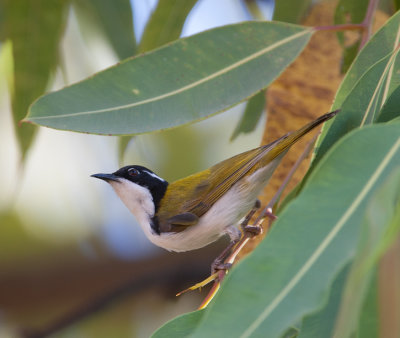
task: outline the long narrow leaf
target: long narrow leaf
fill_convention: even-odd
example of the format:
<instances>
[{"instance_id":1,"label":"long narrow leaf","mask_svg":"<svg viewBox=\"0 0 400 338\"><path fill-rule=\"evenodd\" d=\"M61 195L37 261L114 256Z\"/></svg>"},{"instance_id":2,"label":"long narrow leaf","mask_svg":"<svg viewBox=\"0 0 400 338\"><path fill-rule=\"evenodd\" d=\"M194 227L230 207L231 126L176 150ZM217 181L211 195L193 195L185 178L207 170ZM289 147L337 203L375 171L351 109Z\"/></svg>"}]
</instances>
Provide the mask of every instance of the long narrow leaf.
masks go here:
<instances>
[{"instance_id":1,"label":"long narrow leaf","mask_svg":"<svg viewBox=\"0 0 400 338\"><path fill-rule=\"evenodd\" d=\"M26 115L29 105L38 97L43 94L47 86L51 74L58 62L58 48L66 20L67 3L63 1L41 0L22 0L16 1L8 0L3 2L4 16L3 29L5 29L4 35L11 40L14 66L14 80L10 91L12 96L12 107L18 140L20 144L23 156L29 148L34 136L34 128L29 125L19 125L20 120Z\"/></svg>"},{"instance_id":2,"label":"long narrow leaf","mask_svg":"<svg viewBox=\"0 0 400 338\"><path fill-rule=\"evenodd\" d=\"M375 34L359 54L349 70L338 91L333 105L333 109L339 109L347 103L353 111L358 104L359 111L355 114L348 114L344 111L338 120L326 124L317 143L317 149L315 158L313 162L313 168L333 143L344 133L337 134L338 130L344 130L349 131L357 126L361 126L366 123L368 119L373 120L371 116L381 109L389 96L398 85L398 78L395 74L400 70L400 61L398 57L398 51L400 40L400 12L398 12ZM370 93L371 97L365 101L367 105L362 102L357 103L363 95L362 91L364 86L367 90L372 87L367 78L374 82L375 89ZM387 67L382 68L382 73L378 74L376 69L383 60L387 60ZM361 84L361 82L364 76L364 80ZM349 97L353 94L353 98Z\"/></svg>"},{"instance_id":3,"label":"long narrow leaf","mask_svg":"<svg viewBox=\"0 0 400 338\"><path fill-rule=\"evenodd\" d=\"M331 147L334 142L347 133L356 128L375 121L381 108L385 93L385 80L387 77L390 69L398 55L398 51L388 55L374 65L364 74L344 101L341 108L341 112L336 120L331 124L330 128L322 142L318 150L318 156L322 156Z\"/></svg>"},{"instance_id":4,"label":"long narrow leaf","mask_svg":"<svg viewBox=\"0 0 400 338\"><path fill-rule=\"evenodd\" d=\"M139 45L139 52L142 53L153 49L179 38L184 24L189 13L198 0L159 0L157 6L146 26Z\"/></svg>"},{"instance_id":5,"label":"long narrow leaf","mask_svg":"<svg viewBox=\"0 0 400 338\"><path fill-rule=\"evenodd\" d=\"M344 293L334 337L349 337L356 332L358 325L358 321L364 300L374 273L374 268L380 257L385 252L381 248L388 247L387 242L391 243L396 239L399 226L400 219L393 222L394 215L396 210L400 211L400 166L394 168L378 191L372 197L367 208L367 211L363 226L363 231L360 244L347 281Z\"/></svg>"},{"instance_id":6,"label":"long narrow leaf","mask_svg":"<svg viewBox=\"0 0 400 338\"><path fill-rule=\"evenodd\" d=\"M132 10L131 5L129 0L115 0L111 1L107 0L74 0L74 2L80 26L84 34L88 34L88 39L92 39L93 30L97 29L101 31L108 40L118 56L121 60L134 55L136 47L136 43L134 33Z\"/></svg>"},{"instance_id":7,"label":"long narrow leaf","mask_svg":"<svg viewBox=\"0 0 400 338\"><path fill-rule=\"evenodd\" d=\"M134 134L169 128L199 120L233 105L265 87L282 72L287 65L292 62L308 41L313 31L307 28L287 24L267 22L248 22L214 29L188 38L179 40L155 51L123 62L79 83L42 97L32 106L26 120L49 127L83 132L105 134Z\"/></svg>"}]
</instances>

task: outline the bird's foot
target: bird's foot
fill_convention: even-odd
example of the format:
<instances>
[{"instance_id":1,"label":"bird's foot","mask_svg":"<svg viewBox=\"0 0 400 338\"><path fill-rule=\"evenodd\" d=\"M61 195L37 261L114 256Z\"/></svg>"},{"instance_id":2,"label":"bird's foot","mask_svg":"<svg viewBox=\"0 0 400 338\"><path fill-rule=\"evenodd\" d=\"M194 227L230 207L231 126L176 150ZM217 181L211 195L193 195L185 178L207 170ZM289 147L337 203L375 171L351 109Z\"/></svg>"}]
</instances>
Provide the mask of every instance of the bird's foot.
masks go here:
<instances>
[{"instance_id":1,"label":"bird's foot","mask_svg":"<svg viewBox=\"0 0 400 338\"><path fill-rule=\"evenodd\" d=\"M216 273L221 270L226 270L226 271L230 269L233 265L232 263L228 263L219 261L220 260L216 260L212 263L211 268L211 273L212 275Z\"/></svg>"},{"instance_id":2,"label":"bird's foot","mask_svg":"<svg viewBox=\"0 0 400 338\"><path fill-rule=\"evenodd\" d=\"M259 225L246 225L244 226L243 227L243 231L247 233L252 237L262 234L263 230L261 226Z\"/></svg>"},{"instance_id":3,"label":"bird's foot","mask_svg":"<svg viewBox=\"0 0 400 338\"><path fill-rule=\"evenodd\" d=\"M191 291L198 289L200 289L203 287L204 287L210 283L217 280L218 278L219 272L217 271L204 280L176 294L178 295L175 296L179 296L186 292Z\"/></svg>"}]
</instances>

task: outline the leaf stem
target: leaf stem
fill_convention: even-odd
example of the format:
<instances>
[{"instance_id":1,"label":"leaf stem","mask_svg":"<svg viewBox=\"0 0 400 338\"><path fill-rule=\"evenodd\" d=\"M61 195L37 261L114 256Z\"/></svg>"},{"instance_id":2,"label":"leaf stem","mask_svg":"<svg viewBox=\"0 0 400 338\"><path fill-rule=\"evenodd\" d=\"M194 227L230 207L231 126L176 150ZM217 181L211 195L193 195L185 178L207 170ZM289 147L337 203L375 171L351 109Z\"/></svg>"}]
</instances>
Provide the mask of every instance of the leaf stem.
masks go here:
<instances>
[{"instance_id":1,"label":"leaf stem","mask_svg":"<svg viewBox=\"0 0 400 338\"><path fill-rule=\"evenodd\" d=\"M373 16L376 10L379 0L370 0L368 6L366 14L362 24L364 27L359 49L361 49L368 41L371 35L372 29L372 24Z\"/></svg>"},{"instance_id":2,"label":"leaf stem","mask_svg":"<svg viewBox=\"0 0 400 338\"><path fill-rule=\"evenodd\" d=\"M372 25L373 17L377 7L379 0L370 0L368 5L366 14L363 21L358 24L352 23L346 24L322 26L318 26L314 27L314 30L319 31L327 30L330 31L335 31L358 30L362 30L362 35L359 49L361 49L368 41L371 35L372 29Z\"/></svg>"},{"instance_id":3,"label":"leaf stem","mask_svg":"<svg viewBox=\"0 0 400 338\"><path fill-rule=\"evenodd\" d=\"M324 30L331 31L337 31L356 30L365 30L365 26L364 23L359 23L361 24L343 24L335 25L319 26L315 26L313 29L316 31L326 31Z\"/></svg>"}]
</instances>

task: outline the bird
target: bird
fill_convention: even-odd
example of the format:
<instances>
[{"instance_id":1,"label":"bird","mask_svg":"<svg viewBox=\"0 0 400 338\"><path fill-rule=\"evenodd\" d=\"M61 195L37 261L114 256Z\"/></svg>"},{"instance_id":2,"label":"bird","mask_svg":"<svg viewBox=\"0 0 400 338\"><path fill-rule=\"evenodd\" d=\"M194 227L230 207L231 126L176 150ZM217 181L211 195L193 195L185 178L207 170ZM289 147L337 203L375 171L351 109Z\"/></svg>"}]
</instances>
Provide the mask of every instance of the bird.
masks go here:
<instances>
[{"instance_id":1,"label":"bird","mask_svg":"<svg viewBox=\"0 0 400 338\"><path fill-rule=\"evenodd\" d=\"M234 156L216 164L207 169L170 183L165 180L149 169L140 165L131 165L125 166L110 174L104 173L90 175L107 182L134 216L146 236L152 243L169 251L182 252L201 248L215 241L222 236L229 235L231 243L237 242L243 233L238 224L256 204L257 198L268 182L272 174L291 146L316 127L338 114L338 110L323 115L299 129L289 133L270 143Z\"/></svg>"}]
</instances>

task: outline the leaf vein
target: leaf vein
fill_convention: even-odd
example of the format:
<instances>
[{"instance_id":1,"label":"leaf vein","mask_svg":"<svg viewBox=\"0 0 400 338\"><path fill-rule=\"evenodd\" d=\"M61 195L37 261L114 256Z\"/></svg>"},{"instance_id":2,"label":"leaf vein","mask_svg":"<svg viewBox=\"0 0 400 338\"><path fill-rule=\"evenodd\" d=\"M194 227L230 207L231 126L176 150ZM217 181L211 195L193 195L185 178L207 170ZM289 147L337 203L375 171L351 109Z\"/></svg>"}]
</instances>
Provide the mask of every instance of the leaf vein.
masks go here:
<instances>
[{"instance_id":1,"label":"leaf vein","mask_svg":"<svg viewBox=\"0 0 400 338\"><path fill-rule=\"evenodd\" d=\"M378 167L371 176L364 187L343 215L324 239L318 247L296 274L286 285L282 290L251 324L243 333L240 337L243 338L248 338L277 307L282 301L295 287L321 255L356 210L361 203L366 197L384 170L400 148L400 136L393 146L389 150Z\"/></svg>"}]
</instances>

